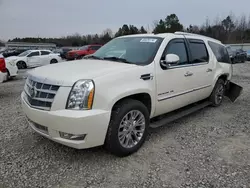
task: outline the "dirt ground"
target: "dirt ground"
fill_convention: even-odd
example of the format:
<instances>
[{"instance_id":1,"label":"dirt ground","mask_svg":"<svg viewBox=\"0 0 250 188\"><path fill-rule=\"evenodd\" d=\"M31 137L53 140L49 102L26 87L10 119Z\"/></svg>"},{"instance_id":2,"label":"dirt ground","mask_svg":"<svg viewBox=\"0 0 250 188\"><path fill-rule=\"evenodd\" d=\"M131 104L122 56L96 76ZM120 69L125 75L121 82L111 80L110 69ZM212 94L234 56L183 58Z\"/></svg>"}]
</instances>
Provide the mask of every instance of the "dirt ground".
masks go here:
<instances>
[{"instance_id":1,"label":"dirt ground","mask_svg":"<svg viewBox=\"0 0 250 188\"><path fill-rule=\"evenodd\" d=\"M216 108L208 107L196 113L180 119L161 128L152 130L149 137L141 149L135 154L125 158L118 158L107 153L102 147L85 150L76 150L53 142L35 133L28 126L20 105L20 95L24 85L24 71L16 79L0 85L0 187L46 187L61 188L99 187L103 188L138 187L149 187L156 188L160 187L179 188L185 187L196 188L250 188L250 66L250 62L242 64L235 64L233 81L244 87L244 92L235 103L225 100L222 106Z\"/></svg>"}]
</instances>

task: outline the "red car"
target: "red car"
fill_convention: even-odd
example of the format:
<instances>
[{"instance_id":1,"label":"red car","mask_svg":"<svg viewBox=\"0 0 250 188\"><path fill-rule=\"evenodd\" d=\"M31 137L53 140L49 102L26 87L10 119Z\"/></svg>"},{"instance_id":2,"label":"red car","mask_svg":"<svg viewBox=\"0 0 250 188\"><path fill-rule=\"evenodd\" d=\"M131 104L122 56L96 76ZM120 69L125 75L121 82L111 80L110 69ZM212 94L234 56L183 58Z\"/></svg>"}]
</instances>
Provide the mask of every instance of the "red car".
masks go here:
<instances>
[{"instance_id":1,"label":"red car","mask_svg":"<svg viewBox=\"0 0 250 188\"><path fill-rule=\"evenodd\" d=\"M85 55L89 55L92 54L98 50L102 45L98 45L97 44L93 45L87 45L83 46L80 48L78 49L80 50L74 50L70 51L66 54L66 58L67 60L82 59Z\"/></svg>"}]
</instances>

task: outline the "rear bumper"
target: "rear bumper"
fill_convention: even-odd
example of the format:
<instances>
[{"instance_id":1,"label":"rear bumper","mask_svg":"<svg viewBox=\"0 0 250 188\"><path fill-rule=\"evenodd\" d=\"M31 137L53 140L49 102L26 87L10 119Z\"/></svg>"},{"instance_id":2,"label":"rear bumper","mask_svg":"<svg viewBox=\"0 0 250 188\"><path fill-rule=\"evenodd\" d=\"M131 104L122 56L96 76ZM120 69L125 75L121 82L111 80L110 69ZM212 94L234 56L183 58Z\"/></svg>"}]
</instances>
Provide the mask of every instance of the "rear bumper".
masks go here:
<instances>
[{"instance_id":1,"label":"rear bumper","mask_svg":"<svg viewBox=\"0 0 250 188\"><path fill-rule=\"evenodd\" d=\"M1 83L7 80L7 73L4 73L0 72L0 83Z\"/></svg>"}]
</instances>

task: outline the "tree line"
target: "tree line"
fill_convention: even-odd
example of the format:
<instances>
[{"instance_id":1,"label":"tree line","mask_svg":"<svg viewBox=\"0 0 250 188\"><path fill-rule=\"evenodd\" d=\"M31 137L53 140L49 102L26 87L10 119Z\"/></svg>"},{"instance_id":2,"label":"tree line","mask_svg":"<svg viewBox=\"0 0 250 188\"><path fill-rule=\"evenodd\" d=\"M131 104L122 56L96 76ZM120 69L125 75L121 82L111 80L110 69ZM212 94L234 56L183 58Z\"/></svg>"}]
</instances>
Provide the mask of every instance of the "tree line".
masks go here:
<instances>
[{"instance_id":1,"label":"tree line","mask_svg":"<svg viewBox=\"0 0 250 188\"><path fill-rule=\"evenodd\" d=\"M164 19L154 22L152 33L164 33L168 32L172 33L176 31L182 31L186 32L199 34L207 36L218 39L224 43L245 43L250 42L250 17L248 18L244 15L237 18L231 14L223 19L216 18L212 24L208 17L205 21L205 23L199 26L190 24L187 28L182 24L176 14L170 14ZM148 30L146 30L143 26L137 27L133 25L124 24L123 26L119 28L117 32L113 33L111 29L104 30L102 34L88 35L81 35L77 33L69 36L57 38L42 38L38 37L36 38L32 37L20 38L14 38L8 42L32 42L53 43L60 47L65 46L81 46L89 44L104 44L111 40L112 38L125 35L133 34L148 33L152 32Z\"/></svg>"}]
</instances>

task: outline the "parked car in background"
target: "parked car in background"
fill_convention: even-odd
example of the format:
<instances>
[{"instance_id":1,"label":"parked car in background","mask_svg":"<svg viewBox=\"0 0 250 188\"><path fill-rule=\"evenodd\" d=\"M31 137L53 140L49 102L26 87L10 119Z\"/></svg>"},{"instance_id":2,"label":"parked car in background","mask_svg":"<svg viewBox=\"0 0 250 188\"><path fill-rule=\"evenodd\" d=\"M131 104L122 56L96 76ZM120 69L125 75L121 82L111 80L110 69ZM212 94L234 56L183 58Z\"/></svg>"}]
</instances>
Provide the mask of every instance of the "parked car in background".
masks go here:
<instances>
[{"instance_id":1,"label":"parked car in background","mask_svg":"<svg viewBox=\"0 0 250 188\"><path fill-rule=\"evenodd\" d=\"M28 118L29 125L38 133L52 140L77 149L89 148L104 145L109 151L118 156L127 156L137 151L143 144L148 134L149 127L157 127L165 125L170 121L177 119L192 112L187 106L195 103L193 110L199 110L209 105L216 107L221 105L225 94L230 93L232 72L232 65L226 48L220 41L200 35L180 32L174 33L127 35L113 39L93 54L81 60L37 68L29 72L21 97L23 111ZM242 87L233 87L233 98L237 98L240 94Z\"/></svg>"},{"instance_id":2,"label":"parked car in background","mask_svg":"<svg viewBox=\"0 0 250 188\"><path fill-rule=\"evenodd\" d=\"M241 62L244 63L247 59L247 52L245 50L241 49L237 49L236 52L236 57L238 57Z\"/></svg>"},{"instance_id":3,"label":"parked car in background","mask_svg":"<svg viewBox=\"0 0 250 188\"><path fill-rule=\"evenodd\" d=\"M60 55L62 59L66 59L66 54L73 49L69 48L62 48L60 54Z\"/></svg>"},{"instance_id":4,"label":"parked car in background","mask_svg":"<svg viewBox=\"0 0 250 188\"><path fill-rule=\"evenodd\" d=\"M66 59L69 60L82 59L84 56L92 54L96 52L102 45L92 44L94 45L87 45L83 46L80 48L78 49L80 50L73 50L68 52L66 56Z\"/></svg>"},{"instance_id":5,"label":"parked car in background","mask_svg":"<svg viewBox=\"0 0 250 188\"><path fill-rule=\"evenodd\" d=\"M4 82L7 78L7 71L4 57L1 55L0 56L0 83Z\"/></svg>"},{"instance_id":6,"label":"parked car in background","mask_svg":"<svg viewBox=\"0 0 250 188\"><path fill-rule=\"evenodd\" d=\"M247 53L247 60L250 61L250 50L248 50Z\"/></svg>"},{"instance_id":7,"label":"parked car in background","mask_svg":"<svg viewBox=\"0 0 250 188\"><path fill-rule=\"evenodd\" d=\"M60 56L60 54L53 53L52 51L48 50L28 50L22 53L17 56L14 56L6 58L6 61L17 65L18 69L21 69L41 66L51 64L57 63L61 61L62 60Z\"/></svg>"},{"instance_id":8,"label":"parked car in background","mask_svg":"<svg viewBox=\"0 0 250 188\"><path fill-rule=\"evenodd\" d=\"M234 50L230 47L232 46L227 45L229 46L226 46L226 48L228 52L232 63L239 63L243 62L242 63L246 61L247 59L247 53L241 49Z\"/></svg>"},{"instance_id":9,"label":"parked car in background","mask_svg":"<svg viewBox=\"0 0 250 188\"><path fill-rule=\"evenodd\" d=\"M24 52L25 51L27 51L27 49L15 49L13 50L8 50L2 53L2 54L5 58L13 56L16 56Z\"/></svg>"},{"instance_id":10,"label":"parked car in background","mask_svg":"<svg viewBox=\"0 0 250 188\"><path fill-rule=\"evenodd\" d=\"M12 78L17 76L18 72L18 68L15 62L14 61L10 61L7 57L5 60L5 61L7 72L7 80L13 79Z\"/></svg>"}]
</instances>

